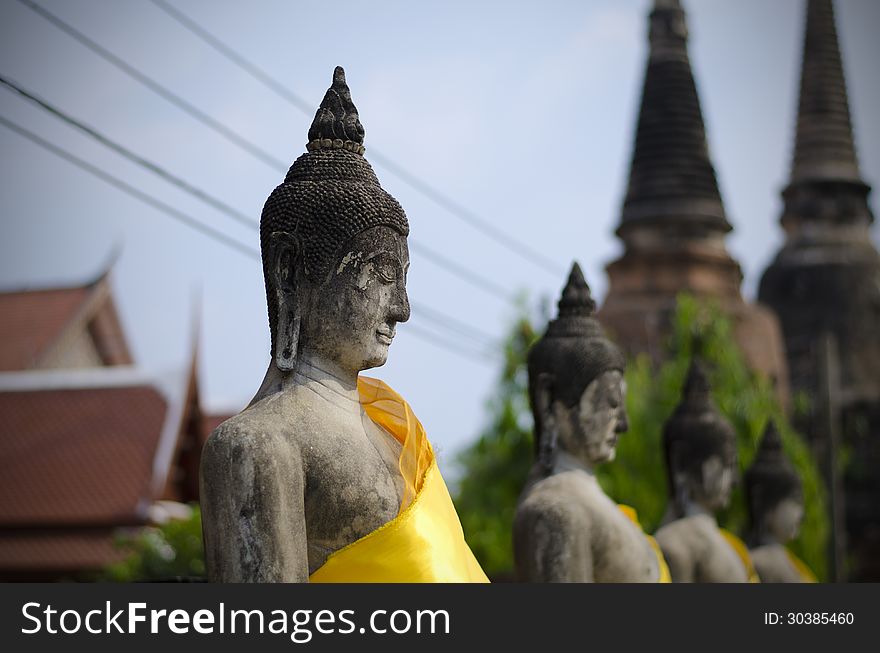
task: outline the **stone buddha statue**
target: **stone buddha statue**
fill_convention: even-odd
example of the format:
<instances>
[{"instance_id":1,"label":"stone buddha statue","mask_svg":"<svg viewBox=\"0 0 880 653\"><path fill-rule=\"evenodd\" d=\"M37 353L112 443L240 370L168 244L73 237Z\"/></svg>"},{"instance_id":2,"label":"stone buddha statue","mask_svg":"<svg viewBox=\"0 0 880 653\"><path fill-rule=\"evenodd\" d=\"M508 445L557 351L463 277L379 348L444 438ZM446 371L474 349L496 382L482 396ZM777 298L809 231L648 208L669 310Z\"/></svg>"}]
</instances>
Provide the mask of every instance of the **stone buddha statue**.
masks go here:
<instances>
[{"instance_id":1,"label":"stone buddha statue","mask_svg":"<svg viewBox=\"0 0 880 653\"><path fill-rule=\"evenodd\" d=\"M360 376L360 371L384 365L397 327L411 316L405 283L409 266L407 218L398 202L382 188L364 154L364 131L342 70L338 67L308 133L307 152L298 158L265 203L259 227L271 338L271 359L263 383L245 411L218 426L205 445L201 466L201 497L208 577L214 581L237 582L486 580L463 539L460 524L422 428L406 401L380 381Z\"/></svg>"},{"instance_id":2,"label":"stone buddha statue","mask_svg":"<svg viewBox=\"0 0 880 653\"><path fill-rule=\"evenodd\" d=\"M786 583L815 582L815 577L810 569L784 545L796 537L804 514L802 486L800 478L793 466L786 457L782 448L782 440L772 419L766 428L752 463L744 475L745 491L751 526L750 543L750 554L757 572L763 582Z\"/></svg>"},{"instance_id":3,"label":"stone buddha statue","mask_svg":"<svg viewBox=\"0 0 880 653\"><path fill-rule=\"evenodd\" d=\"M736 437L734 428L720 413L711 398L709 384L702 364L696 358L691 364L680 403L664 426L663 443L670 496L664 523L655 535L670 569L673 582L745 582L756 580L746 547L738 538L718 526L715 513L729 503L733 484L736 478Z\"/></svg>"},{"instance_id":4,"label":"stone buddha statue","mask_svg":"<svg viewBox=\"0 0 880 653\"><path fill-rule=\"evenodd\" d=\"M529 391L535 426L536 460L517 506L514 527L514 549L518 578L527 582L658 582L665 567L661 556L636 521L609 498L598 483L594 471L597 465L613 461L619 436L628 429L625 407L624 356L604 335L594 315L595 303L578 264L574 264L558 305L558 317L549 324L546 332L528 354Z\"/></svg>"}]
</instances>

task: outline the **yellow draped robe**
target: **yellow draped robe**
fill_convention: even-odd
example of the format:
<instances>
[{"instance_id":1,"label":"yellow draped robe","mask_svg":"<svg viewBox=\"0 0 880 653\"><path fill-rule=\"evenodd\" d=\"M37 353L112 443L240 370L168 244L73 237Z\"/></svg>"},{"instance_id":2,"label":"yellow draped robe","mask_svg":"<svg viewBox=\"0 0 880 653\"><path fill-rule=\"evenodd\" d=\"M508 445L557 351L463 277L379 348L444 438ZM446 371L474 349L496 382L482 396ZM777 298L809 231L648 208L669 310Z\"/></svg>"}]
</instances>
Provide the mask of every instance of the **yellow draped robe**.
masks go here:
<instances>
[{"instance_id":1,"label":"yellow draped robe","mask_svg":"<svg viewBox=\"0 0 880 653\"><path fill-rule=\"evenodd\" d=\"M813 572L807 565L807 564L787 548L785 550L788 558L801 577L803 583L817 583L818 579Z\"/></svg>"},{"instance_id":2,"label":"yellow draped robe","mask_svg":"<svg viewBox=\"0 0 880 653\"><path fill-rule=\"evenodd\" d=\"M748 549L743 541L731 532L723 528L719 528L722 535L731 546L740 558L746 570L748 581L750 583L759 583L761 582L750 556Z\"/></svg>"},{"instance_id":3,"label":"yellow draped robe","mask_svg":"<svg viewBox=\"0 0 880 653\"><path fill-rule=\"evenodd\" d=\"M405 400L380 380L360 376L358 382L360 401L368 416L401 443L402 449L399 460L399 470L406 484L399 514L385 525L330 555L324 564L309 577L310 582L355 582L378 583L411 582L489 582L465 541L460 522L424 429Z\"/></svg>"}]
</instances>

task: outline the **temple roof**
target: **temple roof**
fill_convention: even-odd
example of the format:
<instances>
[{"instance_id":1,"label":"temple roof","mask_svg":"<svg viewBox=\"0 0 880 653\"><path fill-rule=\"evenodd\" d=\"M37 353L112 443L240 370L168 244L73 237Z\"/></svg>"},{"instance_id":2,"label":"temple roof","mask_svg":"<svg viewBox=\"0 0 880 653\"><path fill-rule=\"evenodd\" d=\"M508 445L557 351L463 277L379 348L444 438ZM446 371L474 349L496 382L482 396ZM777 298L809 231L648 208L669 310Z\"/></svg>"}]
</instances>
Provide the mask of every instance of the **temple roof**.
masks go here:
<instances>
[{"instance_id":1,"label":"temple roof","mask_svg":"<svg viewBox=\"0 0 880 653\"><path fill-rule=\"evenodd\" d=\"M146 519L146 509L154 499L152 488L153 467L168 409L167 402L152 386L138 383L99 387L89 384L60 388L13 390L0 380L0 412L3 416L5 437L0 442L0 457L4 467L0 482L0 523L6 528L15 526L108 525L143 523Z\"/></svg>"},{"instance_id":2,"label":"temple roof","mask_svg":"<svg viewBox=\"0 0 880 653\"><path fill-rule=\"evenodd\" d=\"M632 158L628 189L624 202L621 226L640 221L661 222L700 223L724 232L732 229L726 219L713 166L710 160L700 105L687 51L688 34L684 12L679 2L671 0L657 0L649 18L649 52Z\"/></svg>"},{"instance_id":3,"label":"temple roof","mask_svg":"<svg viewBox=\"0 0 880 653\"><path fill-rule=\"evenodd\" d=\"M0 291L0 372L43 368L81 366L70 363L71 349L83 344L80 335L92 343L91 348L101 365L129 365L132 360L111 293L108 269L96 279L81 285L5 291Z\"/></svg>"},{"instance_id":4,"label":"temple roof","mask_svg":"<svg viewBox=\"0 0 880 653\"><path fill-rule=\"evenodd\" d=\"M791 173L791 183L813 180L843 180L859 182L860 178L852 131L845 80L835 24L832 0L808 0L807 5L796 138Z\"/></svg>"}]
</instances>

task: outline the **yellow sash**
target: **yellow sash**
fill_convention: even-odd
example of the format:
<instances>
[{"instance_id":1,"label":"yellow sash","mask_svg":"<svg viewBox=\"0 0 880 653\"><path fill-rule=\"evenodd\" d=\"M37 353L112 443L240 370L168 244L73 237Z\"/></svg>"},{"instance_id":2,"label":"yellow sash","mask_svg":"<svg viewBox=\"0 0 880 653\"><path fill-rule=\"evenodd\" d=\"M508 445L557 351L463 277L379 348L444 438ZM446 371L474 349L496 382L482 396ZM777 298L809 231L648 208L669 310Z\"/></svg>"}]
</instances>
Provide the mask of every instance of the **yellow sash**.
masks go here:
<instances>
[{"instance_id":1,"label":"yellow sash","mask_svg":"<svg viewBox=\"0 0 880 653\"><path fill-rule=\"evenodd\" d=\"M729 531L723 528L718 528L722 535L732 547L741 560L746 570L748 581L750 583L760 583L760 579L752 562L748 549L742 540Z\"/></svg>"},{"instance_id":2,"label":"yellow sash","mask_svg":"<svg viewBox=\"0 0 880 653\"><path fill-rule=\"evenodd\" d=\"M324 565L311 574L309 582L489 582L465 541L459 519L423 428L406 401L381 381L361 376L358 385L361 403L370 418L393 435L403 446L399 461L399 468L405 482L405 490L399 514L385 525L330 555Z\"/></svg>"},{"instance_id":3,"label":"yellow sash","mask_svg":"<svg viewBox=\"0 0 880 653\"><path fill-rule=\"evenodd\" d=\"M801 577L804 583L817 583L818 579L809 567L797 556L792 552L786 548L785 551L790 561Z\"/></svg>"},{"instance_id":4,"label":"yellow sash","mask_svg":"<svg viewBox=\"0 0 880 653\"><path fill-rule=\"evenodd\" d=\"M667 564L660 548L654 537L644 534L654 552L657 559L659 570L659 574L658 583L671 583L671 575ZM623 504L617 504L620 511L645 533L638 519L636 510L630 506Z\"/></svg>"}]
</instances>

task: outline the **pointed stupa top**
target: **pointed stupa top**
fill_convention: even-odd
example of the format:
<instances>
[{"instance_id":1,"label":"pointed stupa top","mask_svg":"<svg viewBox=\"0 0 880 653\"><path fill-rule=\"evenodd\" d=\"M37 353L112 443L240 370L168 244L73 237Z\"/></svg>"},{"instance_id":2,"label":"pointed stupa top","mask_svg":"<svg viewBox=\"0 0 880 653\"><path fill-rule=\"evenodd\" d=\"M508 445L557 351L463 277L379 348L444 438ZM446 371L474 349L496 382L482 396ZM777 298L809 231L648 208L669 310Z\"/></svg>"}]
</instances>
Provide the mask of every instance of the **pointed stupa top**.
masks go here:
<instances>
[{"instance_id":1,"label":"pointed stupa top","mask_svg":"<svg viewBox=\"0 0 880 653\"><path fill-rule=\"evenodd\" d=\"M351 96L350 90L346 82L344 69L338 65L334 70L332 84L325 94L308 133L307 150L312 151L320 149L345 149L360 154L364 153L363 146L365 131Z\"/></svg>"},{"instance_id":2,"label":"pointed stupa top","mask_svg":"<svg viewBox=\"0 0 880 653\"><path fill-rule=\"evenodd\" d=\"M808 0L807 5L796 138L791 173L791 183L800 181L843 180L859 182L860 178L852 131L845 80L835 24L832 0Z\"/></svg>"},{"instance_id":3,"label":"pointed stupa top","mask_svg":"<svg viewBox=\"0 0 880 653\"><path fill-rule=\"evenodd\" d=\"M696 223L725 232L731 229L725 215L714 170L709 156L700 104L687 52L688 32L684 12L678 0L656 0L649 18L649 51L631 165L628 188L623 207L621 228L629 224L655 222L668 225L672 221L682 224Z\"/></svg>"}]
</instances>

